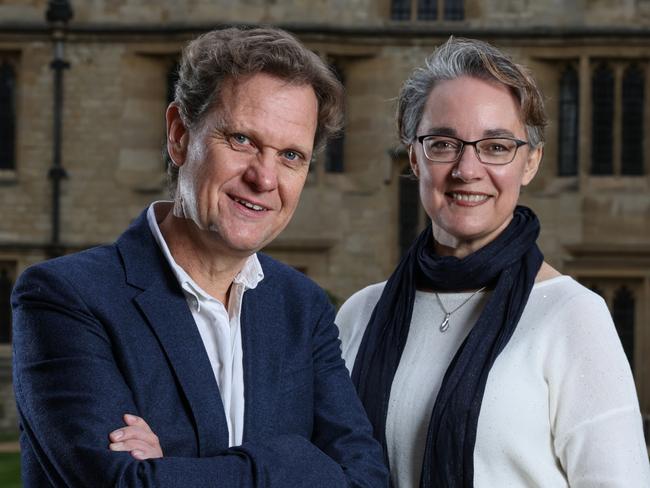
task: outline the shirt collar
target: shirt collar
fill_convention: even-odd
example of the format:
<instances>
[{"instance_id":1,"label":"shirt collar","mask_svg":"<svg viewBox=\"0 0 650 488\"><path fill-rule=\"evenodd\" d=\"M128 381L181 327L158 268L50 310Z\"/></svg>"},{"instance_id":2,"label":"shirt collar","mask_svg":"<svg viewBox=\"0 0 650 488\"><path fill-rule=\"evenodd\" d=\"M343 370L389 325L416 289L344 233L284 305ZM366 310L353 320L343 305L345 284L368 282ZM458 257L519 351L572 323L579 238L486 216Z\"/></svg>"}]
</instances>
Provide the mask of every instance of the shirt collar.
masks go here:
<instances>
[{"instance_id":1,"label":"shirt collar","mask_svg":"<svg viewBox=\"0 0 650 488\"><path fill-rule=\"evenodd\" d=\"M178 265L173 257L159 228L159 222L156 215L156 210L163 210L162 207L169 206L173 202L165 201L154 201L149 207L147 213L147 219L149 227L156 241L163 253L181 287L186 291L194 295L197 300L204 299L214 299L200 287L182 267ZM264 277L262 268L256 253L253 253L245 262L242 268L234 278L233 283L243 286L245 290L248 289L254 289ZM159 212L160 222L167 212Z\"/></svg>"}]
</instances>

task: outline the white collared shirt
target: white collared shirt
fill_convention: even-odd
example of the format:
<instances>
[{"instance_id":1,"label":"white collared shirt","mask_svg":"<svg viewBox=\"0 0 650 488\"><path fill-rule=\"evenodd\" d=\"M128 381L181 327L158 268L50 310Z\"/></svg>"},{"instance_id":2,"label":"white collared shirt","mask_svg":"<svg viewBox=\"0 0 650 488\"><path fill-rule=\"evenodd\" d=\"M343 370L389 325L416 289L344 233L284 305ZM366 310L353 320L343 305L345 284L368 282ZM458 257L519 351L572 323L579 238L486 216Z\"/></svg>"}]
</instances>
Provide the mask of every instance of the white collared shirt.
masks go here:
<instances>
[{"instance_id":1,"label":"white collared shirt","mask_svg":"<svg viewBox=\"0 0 650 488\"><path fill-rule=\"evenodd\" d=\"M246 290L255 288L264 277L262 269L256 254L251 255L234 279L231 287L227 310L222 303L205 292L174 259L160 231L154 207L167 202L158 201L151 204L147 213L149 227L178 281L181 286L205 347L220 393L228 426L230 446L241 445L244 426L244 387L241 330L240 318L243 295Z\"/></svg>"}]
</instances>

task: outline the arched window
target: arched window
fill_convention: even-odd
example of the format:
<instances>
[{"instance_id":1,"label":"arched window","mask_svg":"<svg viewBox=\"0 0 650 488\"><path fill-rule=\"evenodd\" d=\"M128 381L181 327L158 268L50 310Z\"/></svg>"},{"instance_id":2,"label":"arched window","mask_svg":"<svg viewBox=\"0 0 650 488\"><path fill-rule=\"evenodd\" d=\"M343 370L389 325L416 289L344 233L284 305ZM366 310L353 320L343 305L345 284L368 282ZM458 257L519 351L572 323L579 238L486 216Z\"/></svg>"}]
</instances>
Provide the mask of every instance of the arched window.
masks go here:
<instances>
[{"instance_id":1,"label":"arched window","mask_svg":"<svg viewBox=\"0 0 650 488\"><path fill-rule=\"evenodd\" d=\"M631 65L624 71L622 87L622 150L621 173L625 175L640 175L644 174L643 167L644 117L644 73L637 65Z\"/></svg>"},{"instance_id":2,"label":"arched window","mask_svg":"<svg viewBox=\"0 0 650 488\"><path fill-rule=\"evenodd\" d=\"M558 150L558 174L561 176L572 176L577 174L578 162L578 139L579 89L578 76L574 67L570 66L562 74L560 81L559 119Z\"/></svg>"},{"instance_id":3,"label":"arched window","mask_svg":"<svg viewBox=\"0 0 650 488\"><path fill-rule=\"evenodd\" d=\"M11 343L11 317L10 296L13 284L8 272L6 268L0 268L0 343Z\"/></svg>"},{"instance_id":4,"label":"arched window","mask_svg":"<svg viewBox=\"0 0 650 488\"><path fill-rule=\"evenodd\" d=\"M613 126L614 104L614 77L612 71L606 64L602 63L595 70L592 77L592 157L591 173L595 175L613 175Z\"/></svg>"},{"instance_id":5,"label":"arched window","mask_svg":"<svg viewBox=\"0 0 650 488\"><path fill-rule=\"evenodd\" d=\"M325 171L329 173L342 173L344 170L344 155L345 133L342 131L334 137L328 142L325 153ZM331 62L330 67L340 82L345 86L345 73L340 63L336 62Z\"/></svg>"},{"instance_id":6,"label":"arched window","mask_svg":"<svg viewBox=\"0 0 650 488\"><path fill-rule=\"evenodd\" d=\"M13 67L8 61L0 61L0 169L15 170L15 100L15 72Z\"/></svg>"},{"instance_id":7,"label":"arched window","mask_svg":"<svg viewBox=\"0 0 650 488\"><path fill-rule=\"evenodd\" d=\"M446 0L444 10L444 20L464 20L464 0Z\"/></svg>"},{"instance_id":8,"label":"arched window","mask_svg":"<svg viewBox=\"0 0 650 488\"><path fill-rule=\"evenodd\" d=\"M391 20L410 20L411 16L411 0L392 0L391 7Z\"/></svg>"},{"instance_id":9,"label":"arched window","mask_svg":"<svg viewBox=\"0 0 650 488\"><path fill-rule=\"evenodd\" d=\"M631 290L623 284L614 294L612 315L624 350L632 369L634 369L634 331L635 303L634 296Z\"/></svg>"},{"instance_id":10,"label":"arched window","mask_svg":"<svg viewBox=\"0 0 650 488\"><path fill-rule=\"evenodd\" d=\"M438 16L437 12L437 8L438 0L418 0L418 11L417 16L418 20L436 20Z\"/></svg>"},{"instance_id":11,"label":"arched window","mask_svg":"<svg viewBox=\"0 0 650 488\"><path fill-rule=\"evenodd\" d=\"M411 173L410 167L408 165L400 176L399 181L399 242L400 256L403 256L409 248L417 236L420 216L420 204L418 186L418 182Z\"/></svg>"}]
</instances>

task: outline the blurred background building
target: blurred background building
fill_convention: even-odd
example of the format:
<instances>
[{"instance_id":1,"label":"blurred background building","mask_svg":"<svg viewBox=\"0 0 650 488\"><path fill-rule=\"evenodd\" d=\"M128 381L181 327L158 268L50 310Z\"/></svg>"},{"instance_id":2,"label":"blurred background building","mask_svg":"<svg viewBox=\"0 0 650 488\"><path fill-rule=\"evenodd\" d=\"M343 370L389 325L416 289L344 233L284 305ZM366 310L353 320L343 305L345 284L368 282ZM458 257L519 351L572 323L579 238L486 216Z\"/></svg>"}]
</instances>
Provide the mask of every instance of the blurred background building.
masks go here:
<instances>
[{"instance_id":1,"label":"blurred background building","mask_svg":"<svg viewBox=\"0 0 650 488\"><path fill-rule=\"evenodd\" d=\"M0 0L0 395L0 429L16 429L11 383L11 335L9 293L17 275L27 266L42 259L114 240L151 200L166 198L161 148L164 137L164 110L171 96L180 48L190 39L205 30L235 24L269 24L289 29L330 64L346 86L346 130L313 162L299 209L288 229L265 251L307 273L340 301L368 283L384 281L425 221L414 180L409 179L405 149L398 144L394 119L395 99L401 84L412 68L450 35L476 37L492 42L531 68L545 94L550 121L543 163L537 178L521 198L538 213L542 223L541 246L549 263L603 295L608 304L634 372L643 413L650 419L650 11L650 0L83 0Z\"/></svg>"}]
</instances>

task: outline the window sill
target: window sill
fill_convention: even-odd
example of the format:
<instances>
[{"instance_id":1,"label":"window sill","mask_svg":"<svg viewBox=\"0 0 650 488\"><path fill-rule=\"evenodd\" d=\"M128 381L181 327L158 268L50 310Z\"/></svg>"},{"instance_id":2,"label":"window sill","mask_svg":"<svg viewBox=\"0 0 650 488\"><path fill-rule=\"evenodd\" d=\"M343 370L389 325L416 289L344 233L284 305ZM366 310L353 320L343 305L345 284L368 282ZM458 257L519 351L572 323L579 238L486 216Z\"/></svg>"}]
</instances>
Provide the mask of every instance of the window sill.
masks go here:
<instances>
[{"instance_id":1,"label":"window sill","mask_svg":"<svg viewBox=\"0 0 650 488\"><path fill-rule=\"evenodd\" d=\"M17 184L18 180L17 172L15 170L5 169L0 169L0 185L6 185Z\"/></svg>"},{"instance_id":2,"label":"window sill","mask_svg":"<svg viewBox=\"0 0 650 488\"><path fill-rule=\"evenodd\" d=\"M629 191L633 192L640 191L648 191L649 183L648 175L629 176L611 175L602 175L598 176L594 175L588 175L586 178L587 188L592 191Z\"/></svg>"}]
</instances>

